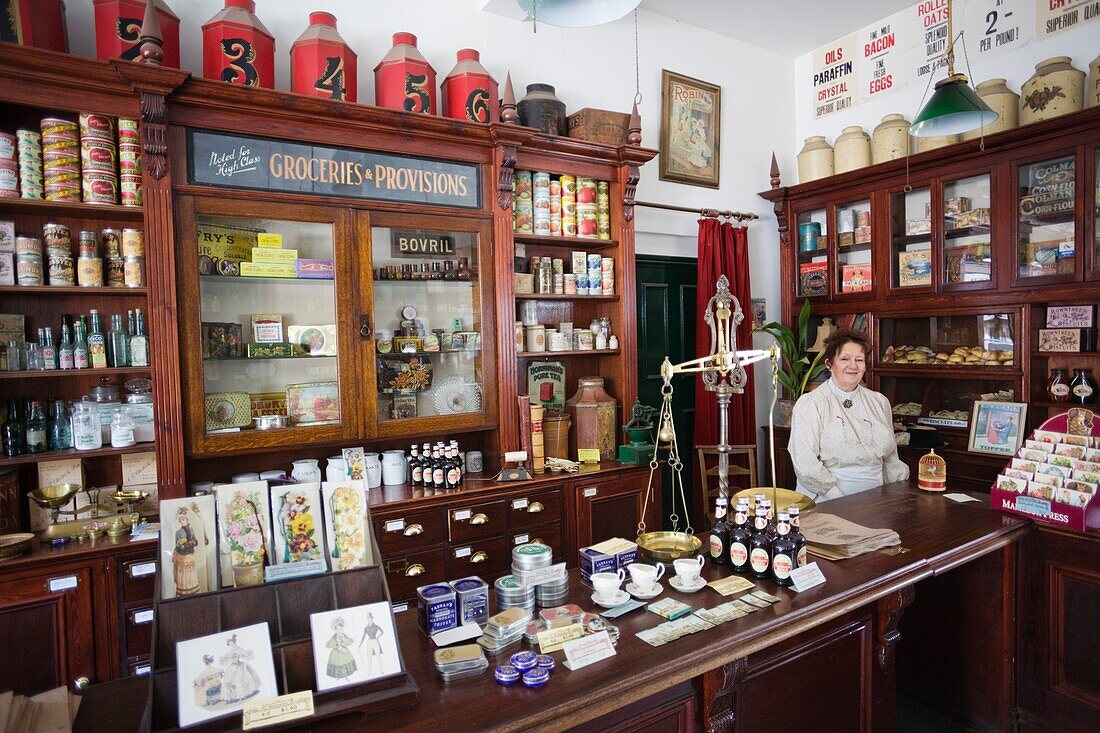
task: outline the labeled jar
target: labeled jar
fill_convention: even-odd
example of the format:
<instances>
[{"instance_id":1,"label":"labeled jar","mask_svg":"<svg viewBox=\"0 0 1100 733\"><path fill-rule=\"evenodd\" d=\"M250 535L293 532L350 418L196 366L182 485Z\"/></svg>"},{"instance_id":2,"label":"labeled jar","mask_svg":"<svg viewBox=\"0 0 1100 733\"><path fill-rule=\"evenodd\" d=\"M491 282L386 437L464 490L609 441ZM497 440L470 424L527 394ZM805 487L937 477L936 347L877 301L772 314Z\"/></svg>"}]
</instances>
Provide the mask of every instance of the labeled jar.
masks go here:
<instances>
[{"instance_id":1,"label":"labeled jar","mask_svg":"<svg viewBox=\"0 0 1100 733\"><path fill-rule=\"evenodd\" d=\"M834 152L824 136L811 136L806 139L803 147L797 156L797 164L799 175L799 182L804 183L830 176L834 174Z\"/></svg>"},{"instance_id":2,"label":"labeled jar","mask_svg":"<svg viewBox=\"0 0 1100 733\"><path fill-rule=\"evenodd\" d=\"M1071 389L1067 377L1065 369L1059 368L1052 369L1046 387L1046 391L1049 401L1059 403L1069 402L1071 393Z\"/></svg>"},{"instance_id":3,"label":"labeled jar","mask_svg":"<svg viewBox=\"0 0 1100 733\"><path fill-rule=\"evenodd\" d=\"M1077 111L1082 109L1084 98L1085 72L1073 67L1069 56L1057 56L1038 62L1032 77L1021 86L1021 101L1020 124L1024 125Z\"/></svg>"},{"instance_id":4,"label":"labeled jar","mask_svg":"<svg viewBox=\"0 0 1100 733\"><path fill-rule=\"evenodd\" d=\"M135 422L128 409L125 405L120 405L115 408L110 425L110 437L112 447L119 448L133 446L135 442Z\"/></svg>"},{"instance_id":5,"label":"labeled jar","mask_svg":"<svg viewBox=\"0 0 1100 733\"><path fill-rule=\"evenodd\" d=\"M93 450L101 448L103 444L101 427L99 414L96 406L85 397L82 401L75 403L71 418L74 449L79 450Z\"/></svg>"},{"instance_id":6,"label":"labeled jar","mask_svg":"<svg viewBox=\"0 0 1100 733\"><path fill-rule=\"evenodd\" d=\"M962 133L962 141L977 139L982 136L1016 128L1019 123L1020 97L1007 86L1006 79L1002 78L994 78L979 83L976 87L976 91L979 97L998 115L998 119L991 123L973 130Z\"/></svg>"},{"instance_id":7,"label":"labeled jar","mask_svg":"<svg viewBox=\"0 0 1100 733\"><path fill-rule=\"evenodd\" d=\"M525 326L526 346L526 352L540 352L545 351L546 343L545 327L541 325Z\"/></svg>"},{"instance_id":8,"label":"labeled jar","mask_svg":"<svg viewBox=\"0 0 1100 733\"><path fill-rule=\"evenodd\" d=\"M1077 404L1093 404L1096 400L1095 385L1090 368L1075 368L1073 379L1070 384L1071 393L1071 397L1070 401Z\"/></svg>"},{"instance_id":9,"label":"labeled jar","mask_svg":"<svg viewBox=\"0 0 1100 733\"><path fill-rule=\"evenodd\" d=\"M876 164L905 157L910 148L909 121L901 114L890 114L883 117L881 121L874 129L872 135L872 162Z\"/></svg>"},{"instance_id":10,"label":"labeled jar","mask_svg":"<svg viewBox=\"0 0 1100 733\"><path fill-rule=\"evenodd\" d=\"M837 174L866 167L871 164L871 142L869 137L863 130L860 125L845 127L834 146L834 170Z\"/></svg>"}]
</instances>

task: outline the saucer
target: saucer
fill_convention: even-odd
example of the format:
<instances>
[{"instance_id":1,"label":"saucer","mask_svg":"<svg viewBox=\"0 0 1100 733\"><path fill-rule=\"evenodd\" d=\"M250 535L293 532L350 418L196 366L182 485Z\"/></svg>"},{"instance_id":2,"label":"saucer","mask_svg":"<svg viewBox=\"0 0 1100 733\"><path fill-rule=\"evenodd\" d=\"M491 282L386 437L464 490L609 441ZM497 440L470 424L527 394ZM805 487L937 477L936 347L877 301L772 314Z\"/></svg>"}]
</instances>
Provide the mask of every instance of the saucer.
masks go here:
<instances>
[{"instance_id":1,"label":"saucer","mask_svg":"<svg viewBox=\"0 0 1100 733\"><path fill-rule=\"evenodd\" d=\"M694 593L706 586L706 580L700 576L694 583L682 583L679 576L673 576L669 581L671 586L677 591L685 593Z\"/></svg>"},{"instance_id":2,"label":"saucer","mask_svg":"<svg viewBox=\"0 0 1100 733\"><path fill-rule=\"evenodd\" d=\"M646 592L642 592L633 582L628 582L626 586L626 592L638 599L643 600L653 598L660 594L664 589L660 583L655 583L650 591Z\"/></svg>"},{"instance_id":3,"label":"saucer","mask_svg":"<svg viewBox=\"0 0 1100 733\"><path fill-rule=\"evenodd\" d=\"M614 597L609 601L600 600L599 596L593 592L591 599L594 603L601 607L608 609L614 608L623 604L630 600L630 594L620 588Z\"/></svg>"}]
</instances>

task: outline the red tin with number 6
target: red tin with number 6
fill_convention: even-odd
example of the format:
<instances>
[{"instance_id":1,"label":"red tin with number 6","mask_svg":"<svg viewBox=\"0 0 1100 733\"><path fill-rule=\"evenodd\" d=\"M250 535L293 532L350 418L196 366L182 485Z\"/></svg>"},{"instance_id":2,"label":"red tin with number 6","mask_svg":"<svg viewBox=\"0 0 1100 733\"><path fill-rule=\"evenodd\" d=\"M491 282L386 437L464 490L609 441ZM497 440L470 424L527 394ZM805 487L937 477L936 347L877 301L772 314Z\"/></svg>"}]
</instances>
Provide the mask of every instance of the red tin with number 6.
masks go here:
<instances>
[{"instance_id":1,"label":"red tin with number 6","mask_svg":"<svg viewBox=\"0 0 1100 733\"><path fill-rule=\"evenodd\" d=\"M254 14L255 0L225 0L225 8L203 25L203 77L217 79L234 84L253 87L274 88L274 37Z\"/></svg>"},{"instance_id":2,"label":"red tin with number 6","mask_svg":"<svg viewBox=\"0 0 1100 733\"><path fill-rule=\"evenodd\" d=\"M396 33L393 37L394 46L386 54L375 68L376 104L382 107L418 113L437 114L436 72L416 47L417 37L410 33Z\"/></svg>"},{"instance_id":3,"label":"red tin with number 6","mask_svg":"<svg viewBox=\"0 0 1100 733\"><path fill-rule=\"evenodd\" d=\"M457 52L457 62L440 87L443 112L446 117L484 123L491 122L498 110L499 103L497 83L479 61L479 53L474 49L462 49Z\"/></svg>"},{"instance_id":4,"label":"red tin with number 6","mask_svg":"<svg viewBox=\"0 0 1100 733\"><path fill-rule=\"evenodd\" d=\"M292 91L298 94L350 102L357 102L357 57L337 31L335 15L324 12L312 12L309 17L310 25L294 43L290 51L291 65Z\"/></svg>"}]
</instances>

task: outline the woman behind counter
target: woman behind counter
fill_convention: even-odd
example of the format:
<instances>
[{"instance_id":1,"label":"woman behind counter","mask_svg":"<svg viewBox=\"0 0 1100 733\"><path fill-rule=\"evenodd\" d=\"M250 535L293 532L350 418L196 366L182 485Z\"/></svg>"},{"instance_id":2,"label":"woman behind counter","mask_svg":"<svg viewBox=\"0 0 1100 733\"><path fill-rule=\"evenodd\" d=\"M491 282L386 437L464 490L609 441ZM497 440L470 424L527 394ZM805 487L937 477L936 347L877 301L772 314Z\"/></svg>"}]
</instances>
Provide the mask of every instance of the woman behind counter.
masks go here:
<instances>
[{"instance_id":1,"label":"woman behind counter","mask_svg":"<svg viewBox=\"0 0 1100 733\"><path fill-rule=\"evenodd\" d=\"M863 334L840 330L825 340L824 361L831 375L826 383L799 398L793 409L789 449L797 479L797 490L819 502L872 489L890 482L907 480L910 469L899 459L893 430L891 407L886 397L862 386L871 347Z\"/></svg>"}]
</instances>

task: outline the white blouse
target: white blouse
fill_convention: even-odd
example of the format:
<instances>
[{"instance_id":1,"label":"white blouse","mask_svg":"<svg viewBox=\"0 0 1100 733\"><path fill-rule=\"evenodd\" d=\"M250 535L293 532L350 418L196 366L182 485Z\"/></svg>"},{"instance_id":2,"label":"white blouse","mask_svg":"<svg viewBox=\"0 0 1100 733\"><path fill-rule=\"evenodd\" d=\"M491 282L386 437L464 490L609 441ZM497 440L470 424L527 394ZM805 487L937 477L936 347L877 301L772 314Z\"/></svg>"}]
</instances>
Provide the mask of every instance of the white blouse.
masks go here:
<instances>
[{"instance_id":1,"label":"white blouse","mask_svg":"<svg viewBox=\"0 0 1100 733\"><path fill-rule=\"evenodd\" d=\"M899 459L892 424L892 411L886 396L859 385L853 392L843 392L830 379L826 384L802 396L794 406L788 447L801 491L821 497L834 498L842 493L850 493L833 472L852 474L861 471L866 473L881 470L882 484L909 479L909 467ZM846 399L851 401L851 407L843 406Z\"/></svg>"}]
</instances>

